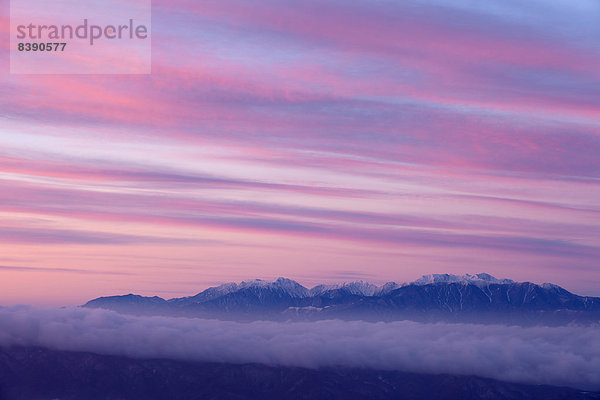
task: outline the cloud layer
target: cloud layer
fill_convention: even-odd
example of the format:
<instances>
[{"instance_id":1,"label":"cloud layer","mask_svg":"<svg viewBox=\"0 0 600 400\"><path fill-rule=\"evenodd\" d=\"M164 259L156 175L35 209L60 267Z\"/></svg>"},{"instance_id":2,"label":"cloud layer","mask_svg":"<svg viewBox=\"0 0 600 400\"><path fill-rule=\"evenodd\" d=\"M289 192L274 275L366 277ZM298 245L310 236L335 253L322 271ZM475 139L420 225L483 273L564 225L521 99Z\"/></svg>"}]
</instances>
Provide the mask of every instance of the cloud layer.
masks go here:
<instances>
[{"instance_id":1,"label":"cloud layer","mask_svg":"<svg viewBox=\"0 0 600 400\"><path fill-rule=\"evenodd\" d=\"M334 320L305 323L252 322L246 323L182 318L125 316L111 311L76 308L37 308L18 306L0 309L0 345L37 345L56 349L142 357L155 357L187 360L296 366L315 368L329 366L341 366L429 373L445 373L475 375L507 381L570 386L586 389L600 389L600 329L596 327L517 327L462 324L423 324L405 321L388 323L347 322Z\"/></svg>"}]
</instances>

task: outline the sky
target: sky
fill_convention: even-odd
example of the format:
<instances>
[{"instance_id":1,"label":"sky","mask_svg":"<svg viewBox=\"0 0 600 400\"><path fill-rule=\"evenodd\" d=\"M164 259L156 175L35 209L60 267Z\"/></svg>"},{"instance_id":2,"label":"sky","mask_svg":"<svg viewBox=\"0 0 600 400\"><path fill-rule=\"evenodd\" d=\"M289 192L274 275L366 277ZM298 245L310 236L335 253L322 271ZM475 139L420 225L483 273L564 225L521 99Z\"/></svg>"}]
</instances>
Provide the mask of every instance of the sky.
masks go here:
<instances>
[{"instance_id":1,"label":"sky","mask_svg":"<svg viewBox=\"0 0 600 400\"><path fill-rule=\"evenodd\" d=\"M489 273L500 278L556 283L575 293L600 296L600 3L595 0L401 1L379 0L260 0L155 0L152 11L152 73L148 75L21 75L9 73L9 4L2 0L0 11L0 267L0 304L75 305L102 295L134 293L168 298L192 294L223 282L284 276L310 287L318 283L364 280L376 283L409 281L430 273Z\"/></svg>"}]
</instances>

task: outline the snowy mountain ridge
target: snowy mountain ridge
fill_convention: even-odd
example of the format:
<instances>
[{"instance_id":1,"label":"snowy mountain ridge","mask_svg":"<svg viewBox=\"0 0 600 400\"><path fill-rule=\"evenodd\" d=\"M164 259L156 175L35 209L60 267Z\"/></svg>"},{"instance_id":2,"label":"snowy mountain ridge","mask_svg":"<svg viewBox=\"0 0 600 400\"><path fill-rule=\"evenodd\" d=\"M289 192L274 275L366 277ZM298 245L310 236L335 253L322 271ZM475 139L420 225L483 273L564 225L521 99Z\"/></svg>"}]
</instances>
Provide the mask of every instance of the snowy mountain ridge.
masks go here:
<instances>
[{"instance_id":1,"label":"snowy mountain ridge","mask_svg":"<svg viewBox=\"0 0 600 400\"><path fill-rule=\"evenodd\" d=\"M474 284L478 286L486 286L490 284L511 284L516 282L510 279L498 279L487 273L481 273L477 274L466 274L462 275L442 274L435 274L425 275L410 284L417 285L422 285L442 283L453 283Z\"/></svg>"},{"instance_id":2,"label":"snowy mountain ridge","mask_svg":"<svg viewBox=\"0 0 600 400\"><path fill-rule=\"evenodd\" d=\"M578 296L556 285L514 281L510 279L499 279L485 273L460 275L442 274L426 275L410 283L389 282L379 286L363 281L318 285L309 289L290 279L280 278L273 280L254 279L236 283L227 283L207 289L193 296L166 300L159 297L146 297L135 295L101 297L87 302L84 307L111 309L119 312L143 315L167 315L248 320L272 319L279 320L352 319L379 321L389 321L409 319L420 321L436 321L445 320L457 322L536 324L600 323L600 297Z\"/></svg>"},{"instance_id":3,"label":"snowy mountain ridge","mask_svg":"<svg viewBox=\"0 0 600 400\"><path fill-rule=\"evenodd\" d=\"M380 286L362 280L332 284L320 284L309 289L290 279L280 277L271 281L256 279L244 281L237 283L232 282L209 288L197 295L184 298L191 300L196 299L204 301L246 289L260 288L280 291L294 298L301 298L318 296L331 291L342 290L349 294L361 296L380 296L402 287L410 285L421 285L449 283L473 284L481 287L491 284L511 284L516 282L510 279L499 279L487 273L457 275L447 274L434 274L424 275L420 278L412 282L404 283L388 282ZM176 301L181 299L172 299L169 301Z\"/></svg>"}]
</instances>

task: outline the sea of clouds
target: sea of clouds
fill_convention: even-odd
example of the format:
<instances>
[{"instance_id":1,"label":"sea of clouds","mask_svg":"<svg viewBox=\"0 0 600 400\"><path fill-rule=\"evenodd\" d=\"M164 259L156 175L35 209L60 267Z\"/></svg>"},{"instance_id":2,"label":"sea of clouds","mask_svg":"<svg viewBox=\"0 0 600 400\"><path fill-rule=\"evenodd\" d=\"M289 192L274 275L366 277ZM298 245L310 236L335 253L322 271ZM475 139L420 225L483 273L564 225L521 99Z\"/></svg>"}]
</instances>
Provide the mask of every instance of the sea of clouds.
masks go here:
<instances>
[{"instance_id":1,"label":"sea of clouds","mask_svg":"<svg viewBox=\"0 0 600 400\"><path fill-rule=\"evenodd\" d=\"M55 349L137 357L236 363L256 363L314 368L340 366L428 373L442 373L476 375L506 381L569 386L596 390L600 389L600 326L527 327L444 323L428 324L406 321L373 323L358 321L279 322L261 321L246 323L200 319L161 317L136 317L105 310L73 307L61 308L16 307L0 308L0 346L18 345L47 347Z\"/></svg>"}]
</instances>

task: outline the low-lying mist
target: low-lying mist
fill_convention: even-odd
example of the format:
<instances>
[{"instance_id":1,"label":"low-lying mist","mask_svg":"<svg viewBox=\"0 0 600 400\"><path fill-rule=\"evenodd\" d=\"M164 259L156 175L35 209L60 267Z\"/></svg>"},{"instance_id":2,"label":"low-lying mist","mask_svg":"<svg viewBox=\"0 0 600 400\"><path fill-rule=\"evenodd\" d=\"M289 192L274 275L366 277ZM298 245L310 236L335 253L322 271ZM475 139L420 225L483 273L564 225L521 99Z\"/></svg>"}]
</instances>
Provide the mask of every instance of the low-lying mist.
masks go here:
<instances>
[{"instance_id":1,"label":"low-lying mist","mask_svg":"<svg viewBox=\"0 0 600 400\"><path fill-rule=\"evenodd\" d=\"M600 389L600 326L527 327L444 323L428 324L405 321L385 323L331 320L312 322L272 322L262 321L246 323L200 319L161 317L135 317L101 309L69 308L37 308L25 306L0 308L0 345L42 346L55 349L137 357L235 363L254 363L315 368L340 366L427 373L441 373L475 375L516 382L570 386L585 389Z\"/></svg>"}]
</instances>

